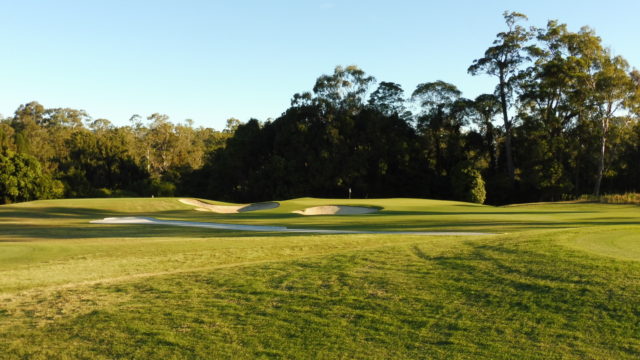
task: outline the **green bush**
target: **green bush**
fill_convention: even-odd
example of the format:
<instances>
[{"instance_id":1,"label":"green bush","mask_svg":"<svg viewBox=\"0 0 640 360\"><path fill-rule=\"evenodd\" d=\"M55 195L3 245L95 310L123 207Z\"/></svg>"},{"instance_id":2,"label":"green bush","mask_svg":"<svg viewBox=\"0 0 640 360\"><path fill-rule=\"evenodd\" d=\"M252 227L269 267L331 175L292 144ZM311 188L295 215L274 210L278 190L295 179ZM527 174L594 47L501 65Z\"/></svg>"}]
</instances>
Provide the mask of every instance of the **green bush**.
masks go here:
<instances>
[{"instance_id":1,"label":"green bush","mask_svg":"<svg viewBox=\"0 0 640 360\"><path fill-rule=\"evenodd\" d=\"M150 188L151 194L160 197L169 197L174 196L176 189L176 185L170 182L157 179L151 180Z\"/></svg>"}]
</instances>

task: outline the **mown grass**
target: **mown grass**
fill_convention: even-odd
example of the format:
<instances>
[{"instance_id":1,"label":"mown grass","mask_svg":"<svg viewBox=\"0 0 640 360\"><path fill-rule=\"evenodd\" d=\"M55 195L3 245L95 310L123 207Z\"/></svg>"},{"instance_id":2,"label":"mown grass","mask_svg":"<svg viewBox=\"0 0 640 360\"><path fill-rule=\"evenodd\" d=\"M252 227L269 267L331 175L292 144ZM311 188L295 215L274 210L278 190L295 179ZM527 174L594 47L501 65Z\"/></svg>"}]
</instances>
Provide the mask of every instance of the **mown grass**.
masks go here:
<instances>
[{"instance_id":1,"label":"mown grass","mask_svg":"<svg viewBox=\"0 0 640 360\"><path fill-rule=\"evenodd\" d=\"M337 200L299 199L284 203L280 208L258 213L223 215L196 212L172 199L53 200L0 207L0 359L188 359L219 358L384 359L396 358L489 359L631 359L640 357L640 213L635 206L591 204L536 204L498 208L459 203L406 199L338 201L342 204L381 206L385 209L375 216L302 217L289 212L314 205L335 204ZM441 230L479 230L465 224L465 220L502 235L482 237L431 237L376 235L293 235L214 231L207 229L87 224L90 219L133 214L185 220L252 223L334 228Z\"/></svg>"}]
</instances>

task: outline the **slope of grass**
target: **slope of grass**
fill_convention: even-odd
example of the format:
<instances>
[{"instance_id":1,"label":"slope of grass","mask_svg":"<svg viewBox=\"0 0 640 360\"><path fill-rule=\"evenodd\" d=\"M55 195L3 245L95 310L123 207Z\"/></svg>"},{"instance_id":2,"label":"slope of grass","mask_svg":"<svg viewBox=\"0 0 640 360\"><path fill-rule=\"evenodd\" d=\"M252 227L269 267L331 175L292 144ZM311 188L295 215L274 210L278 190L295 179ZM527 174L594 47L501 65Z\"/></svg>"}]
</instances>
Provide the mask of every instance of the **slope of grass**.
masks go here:
<instances>
[{"instance_id":1,"label":"slope of grass","mask_svg":"<svg viewBox=\"0 0 640 360\"><path fill-rule=\"evenodd\" d=\"M86 199L44 201L0 207L0 359L153 359L247 358L370 359L406 358L575 359L639 358L640 354L640 219L637 206L598 204L534 204L500 208L452 202L413 199L355 200L298 199L283 202L279 209L243 214L200 213L174 199ZM207 229L133 225L94 225L87 221L103 217L135 215L170 219L331 228L494 231L505 234L485 237L432 237L373 235L300 235L219 231ZM305 217L289 213L306 207L333 204L380 206L383 212L363 216Z\"/></svg>"}]
</instances>

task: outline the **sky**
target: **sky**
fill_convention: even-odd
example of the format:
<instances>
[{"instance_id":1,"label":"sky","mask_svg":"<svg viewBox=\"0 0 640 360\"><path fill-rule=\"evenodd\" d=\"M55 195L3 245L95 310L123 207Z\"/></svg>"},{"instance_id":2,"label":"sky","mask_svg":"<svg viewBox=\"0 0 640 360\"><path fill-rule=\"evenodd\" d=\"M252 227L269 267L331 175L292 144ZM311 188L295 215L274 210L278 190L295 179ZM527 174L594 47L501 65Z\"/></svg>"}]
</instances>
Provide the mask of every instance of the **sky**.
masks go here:
<instances>
[{"instance_id":1,"label":"sky","mask_svg":"<svg viewBox=\"0 0 640 360\"><path fill-rule=\"evenodd\" d=\"M549 19L557 19L574 31L585 25L592 27L615 55L623 55L633 67L640 68L640 25L637 16L640 12L640 0L448 1L378 1L374 0L292 1L189 1L118 1L64 1L0 0L1 17L0 24L0 114L10 117L19 105L35 100L49 108L66 107L85 110L93 119L105 118L117 125L125 125L134 113L145 117L153 113L167 114L175 124L191 118L195 125L223 129L228 118L268 120L277 118L288 108L293 94L311 90L317 77L333 72L336 65L356 65L379 80L400 83L409 95L419 83L442 80L455 84L468 99L493 90L494 80L486 76L469 76L466 70L473 60L481 56L504 26L502 14L505 10L522 12L529 17L529 25L544 26Z\"/></svg>"}]
</instances>

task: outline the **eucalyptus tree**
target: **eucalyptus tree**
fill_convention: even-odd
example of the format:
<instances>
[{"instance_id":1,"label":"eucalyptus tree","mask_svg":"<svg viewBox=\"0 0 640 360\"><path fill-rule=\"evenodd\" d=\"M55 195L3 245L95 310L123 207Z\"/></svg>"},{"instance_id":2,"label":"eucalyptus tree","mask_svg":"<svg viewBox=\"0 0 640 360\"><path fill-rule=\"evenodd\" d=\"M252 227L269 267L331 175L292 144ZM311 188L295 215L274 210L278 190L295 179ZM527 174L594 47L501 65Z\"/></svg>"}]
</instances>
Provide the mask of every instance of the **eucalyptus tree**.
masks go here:
<instances>
[{"instance_id":1,"label":"eucalyptus tree","mask_svg":"<svg viewBox=\"0 0 640 360\"><path fill-rule=\"evenodd\" d=\"M566 24L561 24L556 21L549 21L545 29L538 29L537 45L528 48L534 63L520 74L519 91L519 115L523 122L521 133L527 139L525 160L536 178L532 181L540 188L555 189L557 196L574 188L576 192L581 192L584 173L594 174L593 181L589 181L593 186L593 193L599 195L603 177L606 167L612 127L624 126L624 120L632 110L638 87L626 61L621 57L612 55L592 29L584 27L577 32L568 31ZM568 180L569 172L573 172L573 180Z\"/></svg>"},{"instance_id":2,"label":"eucalyptus tree","mask_svg":"<svg viewBox=\"0 0 640 360\"><path fill-rule=\"evenodd\" d=\"M364 71L355 65L350 65L345 67L337 66L334 70L333 74L327 75L322 75L317 79L313 88L313 92L315 96L315 101L322 105L327 105L337 109L353 113L357 112L364 107L366 95L371 85L375 82L375 78L366 74ZM293 98L304 98L306 95L298 95Z\"/></svg>"},{"instance_id":3,"label":"eucalyptus tree","mask_svg":"<svg viewBox=\"0 0 640 360\"><path fill-rule=\"evenodd\" d=\"M8 121L0 121L0 153L4 153L8 151L14 151L16 150L14 138L15 132L13 128Z\"/></svg>"},{"instance_id":4,"label":"eucalyptus tree","mask_svg":"<svg viewBox=\"0 0 640 360\"><path fill-rule=\"evenodd\" d=\"M579 181L570 181L571 172L579 172L575 165L581 162L580 157L588 151L577 151L575 147L590 146L589 128L581 125L587 114L581 94L575 90L579 88L578 79L580 57L570 57L567 45L567 40L570 33L565 25L554 21L549 21L545 29L538 29L537 44L529 48L533 63L520 74L518 115L521 120L521 124L518 129L519 145L515 150L521 160L520 164L521 184L525 192L546 200L554 199L579 187ZM532 200L537 198L525 196L524 200Z\"/></svg>"},{"instance_id":5,"label":"eucalyptus tree","mask_svg":"<svg viewBox=\"0 0 640 360\"><path fill-rule=\"evenodd\" d=\"M19 106L11 120L11 125L15 131L15 141L17 150L35 157L46 172L51 174L57 171L57 167L68 155L68 148L66 144L74 132L78 131L84 128L83 122L87 121L91 118L84 111L66 108L55 108L47 109L42 105L34 101Z\"/></svg>"},{"instance_id":6,"label":"eucalyptus tree","mask_svg":"<svg viewBox=\"0 0 640 360\"><path fill-rule=\"evenodd\" d=\"M43 105L35 101L33 101L28 103L20 105L16 110L12 119L12 125L16 131L22 131L26 125L30 124L41 125L43 124L46 110Z\"/></svg>"},{"instance_id":7,"label":"eucalyptus tree","mask_svg":"<svg viewBox=\"0 0 640 360\"><path fill-rule=\"evenodd\" d=\"M494 123L495 117L500 113L501 107L499 99L494 94L481 94L474 99L472 107L473 111L471 115L472 122L479 128L483 141L483 150L486 151L489 158L489 169L497 169L499 165L498 162L498 156L497 139L498 135Z\"/></svg>"},{"instance_id":8,"label":"eucalyptus tree","mask_svg":"<svg viewBox=\"0 0 640 360\"><path fill-rule=\"evenodd\" d=\"M147 117L149 129L147 133L148 143L150 147L150 154L151 172L154 176L158 177L166 172L172 164L173 156L173 147L176 141L176 137L173 131L174 125L170 123L167 115L157 113L153 113Z\"/></svg>"},{"instance_id":9,"label":"eucalyptus tree","mask_svg":"<svg viewBox=\"0 0 640 360\"><path fill-rule=\"evenodd\" d=\"M11 120L11 125L15 132L15 141L18 152L30 154L37 157L39 161L44 162L50 158L51 154L48 143L46 139L46 131L40 126L43 121L45 110L44 106L35 101L25 104L21 104L15 112Z\"/></svg>"},{"instance_id":10,"label":"eucalyptus tree","mask_svg":"<svg viewBox=\"0 0 640 360\"><path fill-rule=\"evenodd\" d=\"M607 143L612 122L619 120L623 116L622 112L631 109L634 105L633 101L637 92L637 85L629 75L629 66L626 60L620 56L611 56L609 51L605 49L598 58L596 66L600 69L594 74L594 92L591 102L594 109L593 114L594 120L600 124L600 147L598 167L594 189L594 195L598 196L600 193L601 184L605 167L605 160L607 149Z\"/></svg>"},{"instance_id":11,"label":"eucalyptus tree","mask_svg":"<svg viewBox=\"0 0 640 360\"><path fill-rule=\"evenodd\" d=\"M461 97L462 93L455 85L442 81L434 81L436 82L422 83L418 85L412 94L411 99L419 105L421 111L418 115L417 124L418 129L425 129L429 128L434 130L438 129L442 130L453 131L459 133L466 122L466 116L471 102L467 99Z\"/></svg>"},{"instance_id":12,"label":"eucalyptus tree","mask_svg":"<svg viewBox=\"0 0 640 360\"><path fill-rule=\"evenodd\" d=\"M498 83L496 87L496 93L500 100L505 131L505 148L508 176L513 183L515 177L515 168L512 151L512 131L513 123L509 116L509 111L512 105L514 90L517 86L518 75L522 67L528 60L527 52L528 44L534 35L533 31L517 24L520 21L527 20L526 15L516 12L505 12L503 16L508 30L498 33L493 45L486 50L483 57L475 60L472 65L468 68L468 72L473 75L484 74L490 75L498 78Z\"/></svg>"},{"instance_id":13,"label":"eucalyptus tree","mask_svg":"<svg viewBox=\"0 0 640 360\"><path fill-rule=\"evenodd\" d=\"M406 120L410 119L411 113L407 111L405 104L406 100L404 95L404 91L399 84L391 82L381 82L378 86L376 90L371 93L368 102L369 106L386 116L390 116L397 115Z\"/></svg>"},{"instance_id":14,"label":"eucalyptus tree","mask_svg":"<svg viewBox=\"0 0 640 360\"><path fill-rule=\"evenodd\" d=\"M453 169L457 165L465 160L463 145L462 128L466 123L471 102L461 97L462 93L455 85L442 81L420 83L414 91L411 98L420 107L421 111L417 116L416 125L418 131L424 139L425 159L430 169L436 175L435 193L442 197L446 197L452 192L450 179Z\"/></svg>"}]
</instances>

